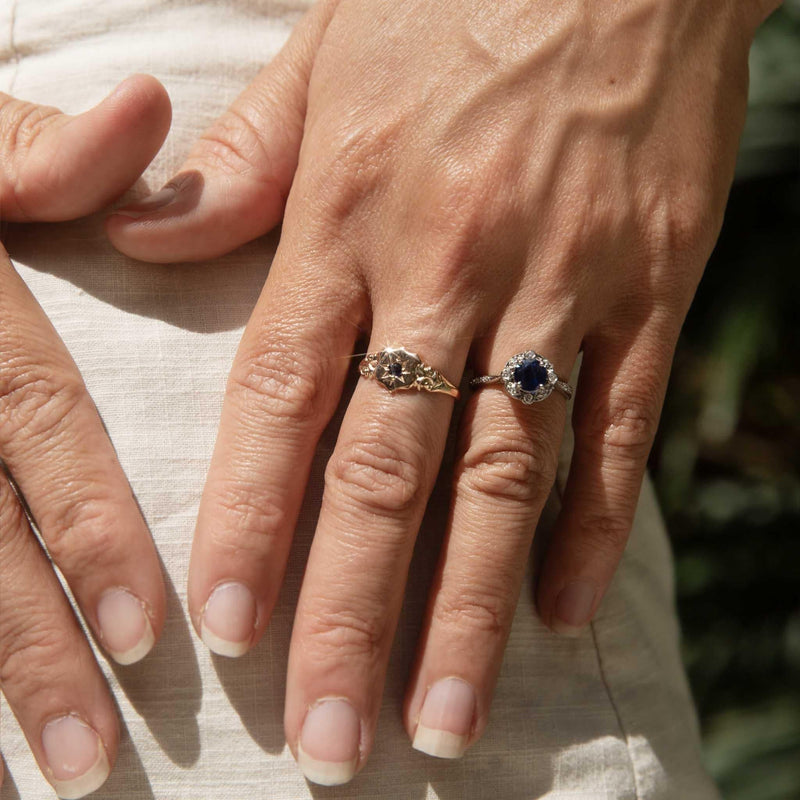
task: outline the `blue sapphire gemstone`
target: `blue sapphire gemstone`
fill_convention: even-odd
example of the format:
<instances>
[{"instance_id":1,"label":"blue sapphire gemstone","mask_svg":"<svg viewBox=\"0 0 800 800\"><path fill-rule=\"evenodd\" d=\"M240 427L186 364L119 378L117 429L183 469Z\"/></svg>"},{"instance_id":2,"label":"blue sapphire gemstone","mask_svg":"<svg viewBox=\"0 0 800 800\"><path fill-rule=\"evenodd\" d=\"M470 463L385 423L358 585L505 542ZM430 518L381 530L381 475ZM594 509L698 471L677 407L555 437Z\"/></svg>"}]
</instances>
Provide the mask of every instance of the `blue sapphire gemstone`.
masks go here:
<instances>
[{"instance_id":1,"label":"blue sapphire gemstone","mask_svg":"<svg viewBox=\"0 0 800 800\"><path fill-rule=\"evenodd\" d=\"M402 377L402 364L398 363L391 363L388 368L388 372L394 377L398 378Z\"/></svg>"},{"instance_id":2,"label":"blue sapphire gemstone","mask_svg":"<svg viewBox=\"0 0 800 800\"><path fill-rule=\"evenodd\" d=\"M513 375L514 381L520 383L522 390L531 393L541 386L549 382L549 378L547 369L534 359L527 359L515 367Z\"/></svg>"}]
</instances>

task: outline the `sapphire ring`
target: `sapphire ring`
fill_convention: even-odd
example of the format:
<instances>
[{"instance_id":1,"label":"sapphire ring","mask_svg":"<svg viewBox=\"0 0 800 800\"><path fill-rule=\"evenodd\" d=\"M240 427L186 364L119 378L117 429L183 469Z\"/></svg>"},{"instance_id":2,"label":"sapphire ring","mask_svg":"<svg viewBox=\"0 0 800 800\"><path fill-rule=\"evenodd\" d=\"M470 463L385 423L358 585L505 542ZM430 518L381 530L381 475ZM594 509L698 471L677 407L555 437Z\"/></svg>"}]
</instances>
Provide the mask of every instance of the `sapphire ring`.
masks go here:
<instances>
[{"instance_id":1,"label":"sapphire ring","mask_svg":"<svg viewBox=\"0 0 800 800\"><path fill-rule=\"evenodd\" d=\"M458 398L459 390L435 369L425 363L415 354L408 351L401 347L388 347L380 351L367 354L359 364L359 372L361 376L375 379L390 391L413 388L419 390L446 394Z\"/></svg>"},{"instance_id":2,"label":"sapphire ring","mask_svg":"<svg viewBox=\"0 0 800 800\"><path fill-rule=\"evenodd\" d=\"M502 383L509 395L527 404L541 401L548 397L555 388L570 399L574 391L572 386L558 377L551 363L546 359L534 351L527 351L510 357L500 375L490 375L473 378L470 382L470 387L477 388L489 384Z\"/></svg>"}]
</instances>

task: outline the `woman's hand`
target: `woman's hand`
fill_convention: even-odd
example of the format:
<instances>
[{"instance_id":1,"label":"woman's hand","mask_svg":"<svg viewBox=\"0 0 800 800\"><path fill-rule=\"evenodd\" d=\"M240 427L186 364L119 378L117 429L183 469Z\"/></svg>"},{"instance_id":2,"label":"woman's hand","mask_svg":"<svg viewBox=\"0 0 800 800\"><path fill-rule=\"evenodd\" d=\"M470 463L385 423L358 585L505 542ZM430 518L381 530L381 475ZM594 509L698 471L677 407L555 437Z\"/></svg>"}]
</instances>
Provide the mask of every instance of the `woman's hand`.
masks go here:
<instances>
[{"instance_id":1,"label":"woman's hand","mask_svg":"<svg viewBox=\"0 0 800 800\"><path fill-rule=\"evenodd\" d=\"M596 611L624 549L658 419L676 338L721 223L745 110L748 47L759 20L753 3L718 0L547 1L496 0L323 0L299 24L285 48L194 148L180 174L155 196L108 219L114 245L130 255L153 261L195 260L220 254L270 229L284 216L279 249L235 360L196 531L189 581L190 614L205 642L219 654L241 655L259 639L274 607L317 439L336 408L358 334L370 330L369 352L404 345L457 383L468 360L478 374L497 374L512 355L532 348L551 360L559 376L568 377L580 348L585 354L574 413L576 444L562 512L536 588L541 617L556 631L576 633ZM285 717L287 739L311 781L342 783L363 765L370 749L414 539L440 463L453 400L425 392L388 392L374 380L362 380L351 399L327 472L323 504L297 610L290 655ZM472 394L463 417L448 529L404 714L415 747L437 756L458 756L484 729L537 518L552 485L566 415L563 396L525 407L496 386Z\"/></svg>"},{"instance_id":2,"label":"woman's hand","mask_svg":"<svg viewBox=\"0 0 800 800\"><path fill-rule=\"evenodd\" d=\"M165 602L163 580L153 543L96 409L65 346L0 245L0 455L7 469L0 469L0 685L23 730L43 773L62 798L79 798L94 790L105 780L116 755L118 736L117 714L105 680L47 556L33 532L15 492L21 491L50 557L66 579L89 626L108 653L123 665L145 657L162 628ZM76 118L0 94L0 221L62 221L98 210L133 184L158 150L170 125L170 103L162 87L150 77L138 76L123 83L107 100Z\"/></svg>"}]
</instances>

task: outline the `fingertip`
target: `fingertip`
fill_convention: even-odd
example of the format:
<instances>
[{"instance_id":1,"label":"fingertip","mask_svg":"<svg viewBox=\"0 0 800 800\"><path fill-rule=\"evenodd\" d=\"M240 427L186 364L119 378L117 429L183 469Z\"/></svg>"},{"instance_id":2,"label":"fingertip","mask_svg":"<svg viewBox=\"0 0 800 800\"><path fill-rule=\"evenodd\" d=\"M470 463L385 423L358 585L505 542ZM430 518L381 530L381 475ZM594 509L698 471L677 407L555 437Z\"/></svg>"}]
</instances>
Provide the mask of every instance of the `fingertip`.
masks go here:
<instances>
[{"instance_id":1,"label":"fingertip","mask_svg":"<svg viewBox=\"0 0 800 800\"><path fill-rule=\"evenodd\" d=\"M28 150L18 147L14 155L21 161L15 187L17 205L22 211L17 217L34 221L66 221L97 211L134 184L155 156L166 138L171 122L171 105L165 89L156 79L145 75L136 75L124 81L106 98L89 110L74 116L54 114L42 118L41 135L33 139Z\"/></svg>"},{"instance_id":2,"label":"fingertip","mask_svg":"<svg viewBox=\"0 0 800 800\"><path fill-rule=\"evenodd\" d=\"M71 126L78 127L94 153L104 153L106 173L114 178L107 182L113 189L112 197L121 193L134 183L158 152L169 131L172 118L171 102L165 87L152 75L138 74L125 79L103 100L91 109L71 119L65 129L66 136Z\"/></svg>"},{"instance_id":3,"label":"fingertip","mask_svg":"<svg viewBox=\"0 0 800 800\"><path fill-rule=\"evenodd\" d=\"M14 163L13 180L7 177L11 199L5 198L4 217L9 220L57 222L72 219L97 211L132 185L154 157L165 140L171 121L171 105L165 89L155 78L145 75L136 75L125 80L107 97L88 111L72 116L65 115L57 110L10 99L4 111L12 131L15 124L26 133L0 142L0 185L4 176L4 163Z\"/></svg>"},{"instance_id":4,"label":"fingertip","mask_svg":"<svg viewBox=\"0 0 800 800\"><path fill-rule=\"evenodd\" d=\"M157 142L156 147L160 147L166 137L170 127L172 118L172 107L168 92L161 82L151 75L139 73L125 79L100 103L92 110L101 110L105 113L110 113L117 117L117 124L124 129L144 133L151 143Z\"/></svg>"},{"instance_id":5,"label":"fingertip","mask_svg":"<svg viewBox=\"0 0 800 800\"><path fill-rule=\"evenodd\" d=\"M154 76L147 73L134 73L121 81L112 91L106 99L113 99L126 98L130 100L137 100L145 105L158 104L171 113L171 105L168 93L164 85Z\"/></svg>"}]
</instances>

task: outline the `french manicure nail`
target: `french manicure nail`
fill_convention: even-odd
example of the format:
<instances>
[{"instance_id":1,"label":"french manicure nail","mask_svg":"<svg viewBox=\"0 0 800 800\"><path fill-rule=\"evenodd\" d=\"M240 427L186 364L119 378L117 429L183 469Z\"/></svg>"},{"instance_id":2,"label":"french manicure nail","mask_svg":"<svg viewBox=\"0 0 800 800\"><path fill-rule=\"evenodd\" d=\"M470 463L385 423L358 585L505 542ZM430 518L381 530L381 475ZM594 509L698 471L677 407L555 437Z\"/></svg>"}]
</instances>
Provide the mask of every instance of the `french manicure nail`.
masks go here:
<instances>
[{"instance_id":1,"label":"french manicure nail","mask_svg":"<svg viewBox=\"0 0 800 800\"><path fill-rule=\"evenodd\" d=\"M156 192L140 200L123 207L114 210L112 214L119 215L134 219L138 219L145 215L164 208L170 204L177 198L178 194L176 187L169 185Z\"/></svg>"},{"instance_id":2,"label":"french manicure nail","mask_svg":"<svg viewBox=\"0 0 800 800\"><path fill-rule=\"evenodd\" d=\"M320 699L307 713L297 748L299 766L307 779L314 783L327 786L340 785L352 779L358 764L360 735L360 723L358 715L352 705L343 698Z\"/></svg>"},{"instance_id":3,"label":"french manicure nail","mask_svg":"<svg viewBox=\"0 0 800 800\"><path fill-rule=\"evenodd\" d=\"M579 580L567 584L558 595L555 606L555 614L552 624L553 629L560 634L568 636L577 636L589 620L597 591L593 585L585 581Z\"/></svg>"},{"instance_id":4,"label":"french manicure nail","mask_svg":"<svg viewBox=\"0 0 800 800\"><path fill-rule=\"evenodd\" d=\"M98 789L106 780L110 772L110 767L105 749L99 736L93 729L76 716L68 715L47 722L42 733L42 743L48 767L50 781L61 800L77 800Z\"/></svg>"},{"instance_id":5,"label":"french manicure nail","mask_svg":"<svg viewBox=\"0 0 800 800\"><path fill-rule=\"evenodd\" d=\"M230 581L220 584L214 588L203 610L201 620L201 638L210 650L219 655L231 657L241 656L249 649L255 628L256 618L256 600L251 590L242 583Z\"/></svg>"},{"instance_id":6,"label":"french manicure nail","mask_svg":"<svg viewBox=\"0 0 800 800\"><path fill-rule=\"evenodd\" d=\"M102 643L117 663L124 665L132 664L142 659L153 647L155 639L151 624L142 602L136 597L124 588L115 588L105 592L101 597L97 609L97 614Z\"/></svg>"},{"instance_id":7,"label":"french manicure nail","mask_svg":"<svg viewBox=\"0 0 800 800\"><path fill-rule=\"evenodd\" d=\"M452 677L439 680L429 688L424 700L413 742L413 748L429 755L444 758L459 758L465 752L472 728L476 704L476 695L471 685L459 678Z\"/></svg>"}]
</instances>

